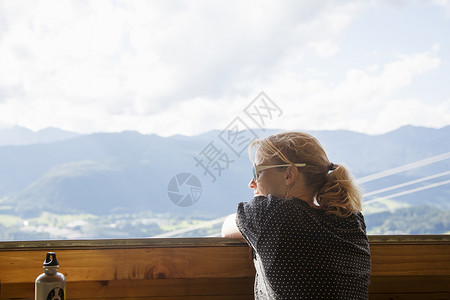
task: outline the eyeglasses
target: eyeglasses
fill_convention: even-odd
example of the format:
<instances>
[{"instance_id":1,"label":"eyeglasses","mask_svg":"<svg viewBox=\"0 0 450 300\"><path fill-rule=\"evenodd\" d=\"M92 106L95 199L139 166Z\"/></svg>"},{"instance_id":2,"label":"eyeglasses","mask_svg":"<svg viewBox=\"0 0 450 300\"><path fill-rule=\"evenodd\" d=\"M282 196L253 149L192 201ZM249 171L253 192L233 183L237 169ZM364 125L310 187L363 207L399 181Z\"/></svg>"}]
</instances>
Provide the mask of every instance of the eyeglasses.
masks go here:
<instances>
[{"instance_id":1,"label":"eyeglasses","mask_svg":"<svg viewBox=\"0 0 450 300\"><path fill-rule=\"evenodd\" d=\"M254 162L253 167L253 178L256 182L257 181L259 176L258 176L260 171L267 169L281 167L287 167L293 165L299 167L307 166L306 165L306 163L290 164L272 165L259 165L257 166Z\"/></svg>"}]
</instances>

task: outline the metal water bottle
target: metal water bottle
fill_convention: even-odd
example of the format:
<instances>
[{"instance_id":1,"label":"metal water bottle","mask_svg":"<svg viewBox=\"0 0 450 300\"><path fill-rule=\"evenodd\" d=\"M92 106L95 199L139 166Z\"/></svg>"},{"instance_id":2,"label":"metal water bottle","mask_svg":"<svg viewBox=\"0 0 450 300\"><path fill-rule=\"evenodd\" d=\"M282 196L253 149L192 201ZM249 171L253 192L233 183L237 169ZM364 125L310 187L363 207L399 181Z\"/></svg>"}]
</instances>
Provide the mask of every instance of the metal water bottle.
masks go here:
<instances>
[{"instance_id":1,"label":"metal water bottle","mask_svg":"<svg viewBox=\"0 0 450 300\"><path fill-rule=\"evenodd\" d=\"M65 300L65 292L66 284L64 275L58 272L59 264L56 258L56 254L53 252L48 252L45 260L43 264L44 273L40 275L36 278L35 285L35 300Z\"/></svg>"}]
</instances>

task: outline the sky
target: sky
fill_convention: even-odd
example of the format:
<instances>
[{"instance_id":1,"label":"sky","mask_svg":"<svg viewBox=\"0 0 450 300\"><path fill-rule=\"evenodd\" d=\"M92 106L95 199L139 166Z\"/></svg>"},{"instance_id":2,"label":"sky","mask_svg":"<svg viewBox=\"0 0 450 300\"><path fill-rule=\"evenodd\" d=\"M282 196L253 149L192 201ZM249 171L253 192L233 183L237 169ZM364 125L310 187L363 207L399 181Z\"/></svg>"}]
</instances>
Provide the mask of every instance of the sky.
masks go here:
<instances>
[{"instance_id":1,"label":"sky","mask_svg":"<svg viewBox=\"0 0 450 300\"><path fill-rule=\"evenodd\" d=\"M177 1L65 0L43 1L0 0L0 129L20 126L36 131L49 127L84 133L132 130L166 136L177 134L194 135L215 129L225 129L263 91L283 112L265 126L287 130L328 130L343 129L372 134L381 134L409 124L419 126L439 128L450 124L450 1L351 0L327 1L306 0L298 1Z\"/></svg>"}]
</instances>

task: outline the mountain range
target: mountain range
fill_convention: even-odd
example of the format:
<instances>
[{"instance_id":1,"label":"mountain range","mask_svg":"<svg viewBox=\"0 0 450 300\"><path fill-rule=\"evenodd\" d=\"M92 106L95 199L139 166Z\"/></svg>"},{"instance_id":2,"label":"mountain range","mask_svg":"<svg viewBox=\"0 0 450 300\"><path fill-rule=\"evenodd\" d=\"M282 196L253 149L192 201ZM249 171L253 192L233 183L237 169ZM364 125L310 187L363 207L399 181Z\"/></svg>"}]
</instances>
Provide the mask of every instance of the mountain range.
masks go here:
<instances>
[{"instance_id":1,"label":"mountain range","mask_svg":"<svg viewBox=\"0 0 450 300\"><path fill-rule=\"evenodd\" d=\"M155 135L146 135L131 131L116 133L98 133L85 135L53 129L33 133L21 128L16 128L12 131L0 130L0 214L11 214L23 217L34 217L46 212L65 214L80 213L103 215L141 211L164 212L190 215L198 213L218 217L234 212L238 203L252 198L252 191L246 186L251 178L251 165L246 152L236 153L221 137L223 132L216 130L192 137L180 136L163 137ZM348 131L308 131L321 141L331 161L347 165L356 178L395 168L450 152L450 125L439 129L410 126L405 126L393 131L379 135L370 135ZM403 188L379 194L380 199L367 206L367 214L391 213L394 207L401 208L425 205L441 210L450 209L448 184L384 200L384 196L409 189L418 188L447 179L448 175L430 180L419 181L424 177L450 170L450 158L439 161L363 183L362 187L366 193L415 180L415 184L408 185ZM192 205L182 205L172 198L173 193L190 201ZM259 138L281 130L253 130ZM197 181L179 182L188 177ZM203 167L210 161L209 169ZM369 197L365 200L373 200L378 198ZM19 133L15 138L13 132Z\"/></svg>"},{"instance_id":2,"label":"mountain range","mask_svg":"<svg viewBox=\"0 0 450 300\"><path fill-rule=\"evenodd\" d=\"M14 126L14 127L0 130L0 146L15 145L28 145L38 143L49 143L68 139L81 135L77 133L66 131L56 128L48 128L35 132L29 129L22 127L18 126Z\"/></svg>"}]
</instances>

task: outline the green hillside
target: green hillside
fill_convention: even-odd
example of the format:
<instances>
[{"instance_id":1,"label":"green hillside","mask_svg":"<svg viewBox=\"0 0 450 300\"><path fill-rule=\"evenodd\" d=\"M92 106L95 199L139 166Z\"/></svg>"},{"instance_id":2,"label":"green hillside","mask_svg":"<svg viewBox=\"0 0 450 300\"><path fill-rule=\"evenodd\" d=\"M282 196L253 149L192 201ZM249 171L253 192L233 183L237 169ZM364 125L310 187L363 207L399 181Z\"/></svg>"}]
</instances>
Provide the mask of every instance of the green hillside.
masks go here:
<instances>
[{"instance_id":1,"label":"green hillside","mask_svg":"<svg viewBox=\"0 0 450 300\"><path fill-rule=\"evenodd\" d=\"M438 208L430 206L413 206L406 208L402 208L392 211L385 211L369 215L365 217L369 235L370 234L444 234L450 231L450 210L442 210Z\"/></svg>"}]
</instances>

